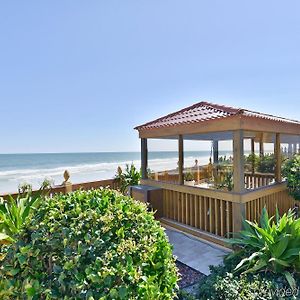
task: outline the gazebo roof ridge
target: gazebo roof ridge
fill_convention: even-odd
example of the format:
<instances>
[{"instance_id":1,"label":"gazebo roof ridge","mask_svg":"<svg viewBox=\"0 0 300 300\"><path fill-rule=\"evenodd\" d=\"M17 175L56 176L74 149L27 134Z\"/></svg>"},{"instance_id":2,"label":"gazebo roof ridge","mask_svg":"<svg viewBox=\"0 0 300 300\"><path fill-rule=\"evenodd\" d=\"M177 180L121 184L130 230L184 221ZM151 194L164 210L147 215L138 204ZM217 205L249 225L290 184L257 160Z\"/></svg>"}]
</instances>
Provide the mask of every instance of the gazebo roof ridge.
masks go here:
<instances>
[{"instance_id":1,"label":"gazebo roof ridge","mask_svg":"<svg viewBox=\"0 0 300 300\"><path fill-rule=\"evenodd\" d=\"M300 121L283 117L279 116L277 116L270 114L263 113L247 109L240 109L242 110L242 114L246 116L253 117L257 117L274 120L275 121L299 124L300 126Z\"/></svg>"},{"instance_id":2,"label":"gazebo roof ridge","mask_svg":"<svg viewBox=\"0 0 300 300\"><path fill-rule=\"evenodd\" d=\"M202 101L172 113L166 115L136 127L134 128L139 131L163 128L168 128L183 125L195 124L200 123L208 122L214 120L227 119L233 117L245 120L249 118L264 120L284 124L291 125L300 126L300 121L290 119L273 115L242 108L237 108L208 102ZM300 133L300 127L299 130Z\"/></svg>"},{"instance_id":3,"label":"gazebo roof ridge","mask_svg":"<svg viewBox=\"0 0 300 300\"><path fill-rule=\"evenodd\" d=\"M143 127L146 127L154 123L159 122L172 117L197 108L202 107L207 107L215 111L216 111L230 115L236 114L240 109L235 108L227 106L216 104L205 101L201 101L189 106L174 112L158 118L135 127L134 129L138 130ZM177 116L178 119L184 118L181 116Z\"/></svg>"}]
</instances>

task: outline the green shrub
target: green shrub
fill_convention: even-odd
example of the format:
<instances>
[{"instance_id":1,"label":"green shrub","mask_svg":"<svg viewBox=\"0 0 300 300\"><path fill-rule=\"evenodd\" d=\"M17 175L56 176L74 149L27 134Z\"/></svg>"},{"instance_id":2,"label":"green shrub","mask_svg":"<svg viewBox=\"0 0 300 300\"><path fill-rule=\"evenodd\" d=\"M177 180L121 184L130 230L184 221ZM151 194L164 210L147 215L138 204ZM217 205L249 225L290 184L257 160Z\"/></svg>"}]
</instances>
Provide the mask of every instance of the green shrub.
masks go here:
<instances>
[{"instance_id":1,"label":"green shrub","mask_svg":"<svg viewBox=\"0 0 300 300\"><path fill-rule=\"evenodd\" d=\"M57 195L52 198L48 198L39 208L33 217L18 237L18 242L10 246L0 269L0 299L157 299L174 299L177 288L177 273L171 247L162 228L154 219L152 214L147 212L146 205L108 189L78 191L65 195Z\"/></svg>"},{"instance_id":2,"label":"green shrub","mask_svg":"<svg viewBox=\"0 0 300 300\"><path fill-rule=\"evenodd\" d=\"M269 218L267 211L264 207L261 216L260 225L249 221L244 221L244 230L241 231L238 238L229 240L236 250L224 259L224 265L215 267L211 267L211 274L200 282L200 299L211 300L221 300L276 299L300 299L300 219L295 219L291 212L285 214L280 218L277 210L274 222L273 217Z\"/></svg>"},{"instance_id":3,"label":"green shrub","mask_svg":"<svg viewBox=\"0 0 300 300\"><path fill-rule=\"evenodd\" d=\"M239 265L247 267L250 271L249 267L255 265L254 271L258 271L262 268L268 268L269 270L281 272L287 268L293 268L297 271L300 271L300 262L299 258L300 250L300 219L295 219L291 210L280 218L277 210L276 216L276 220L272 217L269 218L266 208L263 208L259 224L246 220L244 223L244 230L240 231L239 238L228 240L231 244L240 246L245 253L250 253L252 257L240 263ZM260 262L262 258L264 262Z\"/></svg>"},{"instance_id":4,"label":"green shrub","mask_svg":"<svg viewBox=\"0 0 300 300\"><path fill-rule=\"evenodd\" d=\"M295 287L295 283L293 278L293 274L298 277L300 274L300 219L295 219L292 213L289 212L281 217L280 218L277 210L276 213L276 220L273 222L273 217L269 218L266 208L264 208L261 215L260 224L254 223L247 220L244 223L244 230L240 231L239 238L229 240L232 245L239 246L244 254L245 258L240 261L234 270L240 270L244 273L255 273L263 271L269 271L271 272L285 275L287 280L292 287Z\"/></svg>"},{"instance_id":5,"label":"green shrub","mask_svg":"<svg viewBox=\"0 0 300 300\"><path fill-rule=\"evenodd\" d=\"M265 300L294 299L299 299L300 295L299 286L300 288L300 278L296 279L297 288L291 289L285 277L280 274L275 274L268 272L252 275L254 274L241 274L234 271L235 267L243 257L242 252L238 252L235 256L230 255L224 259L224 265L215 267L211 266L211 274L200 281L199 290L199 295L198 299L205 300Z\"/></svg>"},{"instance_id":6,"label":"green shrub","mask_svg":"<svg viewBox=\"0 0 300 300\"><path fill-rule=\"evenodd\" d=\"M250 153L252 154L246 155L244 156L245 162L245 171L251 172L252 171L252 167L254 164L254 170L257 170L260 161L260 157L258 155L254 154Z\"/></svg>"},{"instance_id":7,"label":"green shrub","mask_svg":"<svg viewBox=\"0 0 300 300\"><path fill-rule=\"evenodd\" d=\"M141 177L141 173L138 171L134 165L135 164L131 164L130 167L127 163L126 168L124 173L121 167L118 167L117 174L115 178L118 180L119 180L120 185L120 189L121 193L126 194L127 191L129 186L131 186L138 185L140 181Z\"/></svg>"},{"instance_id":8,"label":"green shrub","mask_svg":"<svg viewBox=\"0 0 300 300\"><path fill-rule=\"evenodd\" d=\"M273 154L264 154L261 158L260 156L257 162L257 171L263 173L274 173L275 171L275 161L276 163L275 155Z\"/></svg>"},{"instance_id":9,"label":"green shrub","mask_svg":"<svg viewBox=\"0 0 300 300\"><path fill-rule=\"evenodd\" d=\"M286 177L287 183L288 188L291 195L296 200L300 201L300 154L297 154L293 156L293 158L286 160L283 169L283 176Z\"/></svg>"},{"instance_id":10,"label":"green shrub","mask_svg":"<svg viewBox=\"0 0 300 300\"><path fill-rule=\"evenodd\" d=\"M210 286L210 290L208 295L202 295L202 299L209 300L221 299L232 300L261 300L274 299L272 293L274 289L272 282L262 278L259 276L254 276L251 280L246 276L235 276L231 273L227 273L224 277L215 277L216 280L212 286Z\"/></svg>"},{"instance_id":11,"label":"green shrub","mask_svg":"<svg viewBox=\"0 0 300 300\"><path fill-rule=\"evenodd\" d=\"M233 172L229 171L226 171L224 174L224 176L221 181L219 185L218 184L217 188L224 189L224 188L229 191L232 191L234 187L233 180Z\"/></svg>"}]
</instances>

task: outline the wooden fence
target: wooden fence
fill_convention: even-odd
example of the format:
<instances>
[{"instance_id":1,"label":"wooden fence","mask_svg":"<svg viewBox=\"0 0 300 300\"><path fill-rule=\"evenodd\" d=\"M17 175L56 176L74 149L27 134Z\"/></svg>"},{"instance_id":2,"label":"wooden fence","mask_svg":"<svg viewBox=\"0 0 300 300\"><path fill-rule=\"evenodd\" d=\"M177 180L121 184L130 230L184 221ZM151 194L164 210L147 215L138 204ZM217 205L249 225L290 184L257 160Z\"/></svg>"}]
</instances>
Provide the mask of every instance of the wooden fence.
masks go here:
<instances>
[{"instance_id":1,"label":"wooden fence","mask_svg":"<svg viewBox=\"0 0 300 300\"><path fill-rule=\"evenodd\" d=\"M65 186L64 184L51 187L50 192L50 194L65 193L69 192L70 191L75 191L80 189L84 190L95 189L102 187L109 187L116 190L119 189L120 185L118 180L116 179L105 179L107 180L103 180L90 182L79 183L73 184L69 182ZM8 194L2 194L4 195L0 195L1 198L2 196L5 200L8 196ZM11 196L15 197L19 194L17 193L12 193ZM34 189L33 194L38 192L39 191L35 190Z\"/></svg>"}]
</instances>

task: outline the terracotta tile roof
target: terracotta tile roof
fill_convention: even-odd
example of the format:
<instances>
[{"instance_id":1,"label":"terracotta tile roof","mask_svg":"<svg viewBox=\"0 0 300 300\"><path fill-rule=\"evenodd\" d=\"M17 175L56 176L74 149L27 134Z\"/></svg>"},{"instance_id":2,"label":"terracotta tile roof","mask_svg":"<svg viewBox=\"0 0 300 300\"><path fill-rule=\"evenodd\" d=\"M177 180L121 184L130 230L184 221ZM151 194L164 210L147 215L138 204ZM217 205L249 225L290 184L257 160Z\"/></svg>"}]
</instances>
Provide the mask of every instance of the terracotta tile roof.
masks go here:
<instances>
[{"instance_id":1,"label":"terracotta tile roof","mask_svg":"<svg viewBox=\"0 0 300 300\"><path fill-rule=\"evenodd\" d=\"M187 124L205 122L211 120L231 117L234 116L240 116L264 119L286 123L292 124L296 124L300 125L299 121L274 116L245 109L237 108L205 102L200 102L193 105L173 113L167 115L152 121L136 127L135 129L140 130L151 129L155 128L168 127L179 125L183 125Z\"/></svg>"}]
</instances>

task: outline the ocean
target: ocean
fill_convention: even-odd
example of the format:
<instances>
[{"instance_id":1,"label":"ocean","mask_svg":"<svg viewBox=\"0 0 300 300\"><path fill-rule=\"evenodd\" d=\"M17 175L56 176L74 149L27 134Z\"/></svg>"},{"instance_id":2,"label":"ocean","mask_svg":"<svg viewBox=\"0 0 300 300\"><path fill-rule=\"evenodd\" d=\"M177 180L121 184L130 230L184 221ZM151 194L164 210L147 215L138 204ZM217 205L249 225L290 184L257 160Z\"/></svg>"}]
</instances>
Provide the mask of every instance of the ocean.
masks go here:
<instances>
[{"instance_id":1,"label":"ocean","mask_svg":"<svg viewBox=\"0 0 300 300\"><path fill-rule=\"evenodd\" d=\"M74 183L93 181L112 178L114 177L118 166L124 167L128 164L132 163L138 168L140 168L140 152L100 152L96 153L52 153L48 154L44 153L38 154L0 154L0 194L16 192L20 183L31 183L34 188L38 188L45 178L50 179L56 184L61 184L63 181L63 171L68 170L71 174L70 180ZM149 152L148 156L149 168L154 171L161 171L169 169L174 169L177 167L178 155L176 151L163 151L161 152ZM201 164L207 164L211 152L207 151L185 151L185 167L193 166L196 158Z\"/></svg>"}]
</instances>

